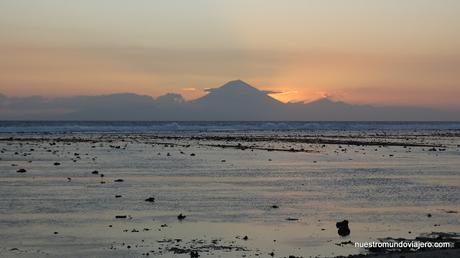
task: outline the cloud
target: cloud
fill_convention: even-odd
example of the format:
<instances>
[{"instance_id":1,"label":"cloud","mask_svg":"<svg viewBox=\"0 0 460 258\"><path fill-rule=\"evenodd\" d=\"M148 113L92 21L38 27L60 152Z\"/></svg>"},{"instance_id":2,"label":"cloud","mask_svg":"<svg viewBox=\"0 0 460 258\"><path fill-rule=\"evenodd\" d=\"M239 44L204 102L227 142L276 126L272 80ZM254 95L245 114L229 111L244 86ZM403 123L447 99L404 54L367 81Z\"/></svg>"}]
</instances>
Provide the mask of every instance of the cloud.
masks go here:
<instances>
[{"instance_id":1,"label":"cloud","mask_svg":"<svg viewBox=\"0 0 460 258\"><path fill-rule=\"evenodd\" d=\"M281 94L282 92L283 91L269 90L263 90L264 93L269 94Z\"/></svg>"},{"instance_id":2,"label":"cloud","mask_svg":"<svg viewBox=\"0 0 460 258\"><path fill-rule=\"evenodd\" d=\"M189 88L183 88L180 90L185 91L195 91L198 89L191 87L187 87Z\"/></svg>"},{"instance_id":3,"label":"cloud","mask_svg":"<svg viewBox=\"0 0 460 258\"><path fill-rule=\"evenodd\" d=\"M299 93L299 92L295 90L291 91L265 91L267 94L280 95L297 94Z\"/></svg>"}]
</instances>

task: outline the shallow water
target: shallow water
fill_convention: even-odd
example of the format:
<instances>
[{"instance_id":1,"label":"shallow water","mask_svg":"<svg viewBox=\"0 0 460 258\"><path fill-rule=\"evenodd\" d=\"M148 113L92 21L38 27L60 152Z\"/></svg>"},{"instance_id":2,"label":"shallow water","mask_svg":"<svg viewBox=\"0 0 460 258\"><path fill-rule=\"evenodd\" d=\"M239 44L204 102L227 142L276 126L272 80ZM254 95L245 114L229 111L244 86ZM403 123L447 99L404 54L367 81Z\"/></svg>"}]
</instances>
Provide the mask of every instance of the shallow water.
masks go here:
<instances>
[{"instance_id":1,"label":"shallow water","mask_svg":"<svg viewBox=\"0 0 460 258\"><path fill-rule=\"evenodd\" d=\"M392 131L383 138L398 142L418 142L443 145L446 151L429 151L429 147L320 144L310 144L281 141L277 138L271 141L240 142L246 146L269 147L285 150L302 148L313 152L272 151L253 149L223 148L211 146L220 144L231 145L237 141L209 139L189 139L194 133L167 134L185 138L170 138L155 134L2 134L0 144L0 256L38 257L86 256L91 257L140 257L148 253L157 257L189 257L189 254L175 254L167 249L177 246L183 248L210 246L200 253L201 257L249 257L264 256L273 251L277 257L290 255L333 256L364 252L350 245L338 246L339 242L373 240L384 237L414 237L425 232L460 232L460 165L460 138L455 135L443 135L438 131L424 131L423 136L412 132ZM376 139L375 132L328 132L325 138ZM335 222L344 219L350 220L351 236L344 238L338 237ZM285 137L309 137L308 133L288 131L273 133ZM255 131L236 134L254 137L271 133ZM180 212L188 216L180 223L176 217ZM147 197L155 197L155 203L144 202ZM127 215L128 219L115 219L115 215ZM26 173L16 173L18 168L26 168ZM90 173L97 169L104 177ZM200 133L205 136L220 134ZM121 178L124 182L113 182Z\"/></svg>"}]
</instances>

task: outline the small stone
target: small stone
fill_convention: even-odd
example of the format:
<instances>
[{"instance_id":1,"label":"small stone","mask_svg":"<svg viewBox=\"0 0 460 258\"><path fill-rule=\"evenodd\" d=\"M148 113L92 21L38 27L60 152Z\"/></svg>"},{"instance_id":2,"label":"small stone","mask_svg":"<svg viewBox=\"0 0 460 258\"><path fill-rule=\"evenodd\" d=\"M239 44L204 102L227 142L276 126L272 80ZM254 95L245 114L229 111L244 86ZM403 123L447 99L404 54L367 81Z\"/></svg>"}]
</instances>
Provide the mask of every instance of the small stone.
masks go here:
<instances>
[{"instance_id":1,"label":"small stone","mask_svg":"<svg viewBox=\"0 0 460 258\"><path fill-rule=\"evenodd\" d=\"M185 219L187 217L181 213L181 215L180 213L177 217L177 219L181 221Z\"/></svg>"},{"instance_id":2,"label":"small stone","mask_svg":"<svg viewBox=\"0 0 460 258\"><path fill-rule=\"evenodd\" d=\"M190 257L193 258L198 258L200 255L199 256L198 251L192 251L194 250L190 251Z\"/></svg>"},{"instance_id":3,"label":"small stone","mask_svg":"<svg viewBox=\"0 0 460 258\"><path fill-rule=\"evenodd\" d=\"M152 204L155 200L155 198L154 197L150 197L144 200L147 202L151 202Z\"/></svg>"}]
</instances>

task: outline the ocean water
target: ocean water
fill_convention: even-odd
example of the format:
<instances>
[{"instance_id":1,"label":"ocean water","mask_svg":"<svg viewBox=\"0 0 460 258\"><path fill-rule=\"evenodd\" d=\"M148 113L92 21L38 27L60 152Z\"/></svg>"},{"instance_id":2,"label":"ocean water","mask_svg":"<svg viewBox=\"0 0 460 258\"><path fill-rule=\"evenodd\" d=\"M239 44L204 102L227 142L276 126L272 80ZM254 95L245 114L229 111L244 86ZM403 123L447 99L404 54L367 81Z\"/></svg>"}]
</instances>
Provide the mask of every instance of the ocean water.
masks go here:
<instances>
[{"instance_id":1,"label":"ocean water","mask_svg":"<svg viewBox=\"0 0 460 258\"><path fill-rule=\"evenodd\" d=\"M425 130L460 130L460 122L294 122L276 122L272 121L262 122L162 122L128 122L84 121L0 121L0 133L139 133L162 132L234 132L257 131L349 131L408 130L418 131Z\"/></svg>"},{"instance_id":2,"label":"ocean water","mask_svg":"<svg viewBox=\"0 0 460 258\"><path fill-rule=\"evenodd\" d=\"M422 234L434 232L460 232L460 130L460 123L341 122L28 122L1 122L0 129L0 257L146 257L190 257L189 253L175 253L173 248L199 249L201 257L266 257L272 251L277 257L300 256L332 257L366 252L342 242L373 241L387 237L414 238ZM350 221L351 235L345 238L338 236L335 223L345 219ZM334 141L313 143L304 140L317 138ZM176 219L179 213L188 216L183 222ZM156 198L154 203L143 201L150 197ZM27 169L27 173L16 173L19 168ZM117 215L126 215L127 219L116 219ZM363 142L349 144L350 140Z\"/></svg>"}]
</instances>

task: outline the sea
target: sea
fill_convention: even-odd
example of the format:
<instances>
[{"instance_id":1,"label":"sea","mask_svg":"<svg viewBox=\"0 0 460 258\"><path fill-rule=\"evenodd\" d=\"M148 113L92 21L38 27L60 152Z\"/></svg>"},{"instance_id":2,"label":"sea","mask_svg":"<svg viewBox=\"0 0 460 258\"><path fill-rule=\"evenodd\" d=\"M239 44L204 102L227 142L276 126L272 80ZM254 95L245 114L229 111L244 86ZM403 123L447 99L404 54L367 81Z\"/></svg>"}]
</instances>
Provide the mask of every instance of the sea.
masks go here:
<instances>
[{"instance_id":1,"label":"sea","mask_svg":"<svg viewBox=\"0 0 460 258\"><path fill-rule=\"evenodd\" d=\"M433 130L460 130L460 121L450 122L365 122L359 121L345 122L329 121L331 122L315 121L307 122L293 121L287 122L265 121L202 121L198 122L176 121L154 122L150 121L44 121L0 121L0 133L144 133L167 132L234 132L257 131L377 131L381 130L386 131L405 131L410 130L414 131Z\"/></svg>"},{"instance_id":2,"label":"sea","mask_svg":"<svg viewBox=\"0 0 460 258\"><path fill-rule=\"evenodd\" d=\"M191 250L197 251L201 257L286 257L332 257L369 253L366 249L354 247L353 243L393 238L413 239L440 233L460 233L460 122L202 122L10 121L0 121L0 257L152 257L191 257ZM347 237L338 235L336 223L348 219L351 232Z\"/></svg>"}]
</instances>

